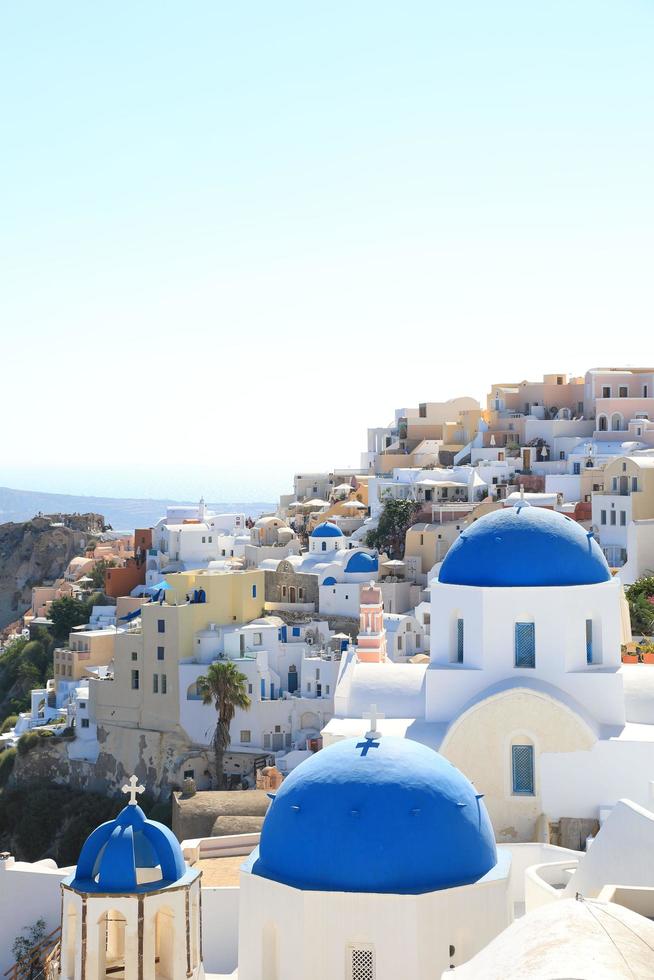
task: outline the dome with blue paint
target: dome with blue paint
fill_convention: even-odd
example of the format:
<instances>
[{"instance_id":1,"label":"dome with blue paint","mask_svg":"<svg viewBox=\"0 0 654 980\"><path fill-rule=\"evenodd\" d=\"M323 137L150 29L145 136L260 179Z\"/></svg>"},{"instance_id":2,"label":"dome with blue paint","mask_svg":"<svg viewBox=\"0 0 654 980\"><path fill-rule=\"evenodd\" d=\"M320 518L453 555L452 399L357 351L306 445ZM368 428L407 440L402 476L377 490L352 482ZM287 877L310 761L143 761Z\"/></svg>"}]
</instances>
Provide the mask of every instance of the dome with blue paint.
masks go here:
<instances>
[{"instance_id":1,"label":"dome with blue paint","mask_svg":"<svg viewBox=\"0 0 654 980\"><path fill-rule=\"evenodd\" d=\"M323 538L328 537L330 538L343 537L343 532L332 522L326 521L317 525L310 535L313 538Z\"/></svg>"},{"instance_id":2,"label":"dome with blue paint","mask_svg":"<svg viewBox=\"0 0 654 980\"><path fill-rule=\"evenodd\" d=\"M375 557L363 551L358 551L348 560L345 570L346 572L355 573L371 574L378 571L378 559Z\"/></svg>"},{"instance_id":3,"label":"dome with blue paint","mask_svg":"<svg viewBox=\"0 0 654 980\"><path fill-rule=\"evenodd\" d=\"M82 848L75 873L70 883L71 887L81 892L132 893L160 889L179 881L187 870L179 842L170 829L160 823L148 819L137 803L127 804L115 819L102 824L91 833Z\"/></svg>"},{"instance_id":4,"label":"dome with blue paint","mask_svg":"<svg viewBox=\"0 0 654 980\"><path fill-rule=\"evenodd\" d=\"M448 551L440 569L438 579L439 583L481 587L537 587L590 585L609 581L611 577L609 566L597 542L579 523L558 512L522 503L486 514L466 528Z\"/></svg>"},{"instance_id":5,"label":"dome with blue paint","mask_svg":"<svg viewBox=\"0 0 654 980\"><path fill-rule=\"evenodd\" d=\"M437 752L413 740L389 736L341 740L310 757L289 773L274 797L263 824L258 854L252 865L252 873L303 890L407 894L417 894L473 883L488 873L498 863L494 834L484 801L465 776Z\"/></svg>"}]
</instances>

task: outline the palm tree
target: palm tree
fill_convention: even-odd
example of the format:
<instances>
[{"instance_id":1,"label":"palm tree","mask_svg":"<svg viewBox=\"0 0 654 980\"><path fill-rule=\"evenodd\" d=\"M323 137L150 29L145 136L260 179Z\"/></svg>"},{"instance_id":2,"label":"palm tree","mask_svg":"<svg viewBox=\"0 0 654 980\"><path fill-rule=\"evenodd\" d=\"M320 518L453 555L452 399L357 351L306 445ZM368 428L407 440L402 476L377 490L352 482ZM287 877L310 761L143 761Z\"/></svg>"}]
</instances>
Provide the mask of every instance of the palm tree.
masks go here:
<instances>
[{"instance_id":1,"label":"palm tree","mask_svg":"<svg viewBox=\"0 0 654 980\"><path fill-rule=\"evenodd\" d=\"M237 708L248 710L251 704L247 691L247 679L231 661L211 663L205 676L199 677L197 683L204 704L214 703L218 714L218 718L212 740L216 765L216 778L219 789L225 789L224 753L230 742L230 727Z\"/></svg>"}]
</instances>

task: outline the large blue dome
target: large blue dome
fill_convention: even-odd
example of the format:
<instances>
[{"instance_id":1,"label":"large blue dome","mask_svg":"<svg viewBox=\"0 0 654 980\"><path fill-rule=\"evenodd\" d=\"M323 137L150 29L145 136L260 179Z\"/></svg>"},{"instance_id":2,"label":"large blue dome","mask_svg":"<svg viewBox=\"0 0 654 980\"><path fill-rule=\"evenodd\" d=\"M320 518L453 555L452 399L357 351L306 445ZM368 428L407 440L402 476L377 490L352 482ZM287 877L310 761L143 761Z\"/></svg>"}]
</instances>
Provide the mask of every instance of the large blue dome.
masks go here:
<instances>
[{"instance_id":1,"label":"large blue dome","mask_svg":"<svg viewBox=\"0 0 654 980\"><path fill-rule=\"evenodd\" d=\"M252 873L304 890L415 894L471 883L481 878L497 864L495 839L485 805L469 781L454 766L431 749L413 740L386 736L375 739L343 739L312 756L289 774L274 798L263 825L259 851Z\"/></svg>"},{"instance_id":2,"label":"large blue dome","mask_svg":"<svg viewBox=\"0 0 654 980\"><path fill-rule=\"evenodd\" d=\"M333 522L326 521L317 525L311 533L310 537L343 537L343 533Z\"/></svg>"},{"instance_id":3,"label":"large blue dome","mask_svg":"<svg viewBox=\"0 0 654 980\"><path fill-rule=\"evenodd\" d=\"M345 572L371 574L378 571L378 559L364 551L356 551L346 564Z\"/></svg>"},{"instance_id":4,"label":"large blue dome","mask_svg":"<svg viewBox=\"0 0 654 980\"><path fill-rule=\"evenodd\" d=\"M557 512L525 504L520 504L484 515L466 528L448 551L441 567L438 579L440 583L482 587L534 587L588 585L609 581L611 574L604 555L593 537L577 522Z\"/></svg>"},{"instance_id":5,"label":"large blue dome","mask_svg":"<svg viewBox=\"0 0 654 980\"><path fill-rule=\"evenodd\" d=\"M158 822L148 820L138 804L128 804L115 819L102 824L91 833L82 848L71 887L83 892L128 893L160 889L180 879L187 871L180 845L173 832ZM161 874L152 871L159 867ZM139 870L146 873L139 876Z\"/></svg>"}]
</instances>

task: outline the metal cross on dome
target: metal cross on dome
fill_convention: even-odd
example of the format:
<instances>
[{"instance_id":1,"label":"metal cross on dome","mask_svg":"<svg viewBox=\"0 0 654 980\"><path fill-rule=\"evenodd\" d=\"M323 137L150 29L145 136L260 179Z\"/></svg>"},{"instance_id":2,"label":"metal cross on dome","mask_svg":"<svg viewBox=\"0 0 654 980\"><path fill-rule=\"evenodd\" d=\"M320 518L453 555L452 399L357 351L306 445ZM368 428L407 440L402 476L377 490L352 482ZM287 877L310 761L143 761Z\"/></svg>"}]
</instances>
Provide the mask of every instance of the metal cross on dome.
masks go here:
<instances>
[{"instance_id":1,"label":"metal cross on dome","mask_svg":"<svg viewBox=\"0 0 654 980\"><path fill-rule=\"evenodd\" d=\"M137 794L145 793L145 787L138 783L138 779L136 775L132 775L127 784L122 787L122 793L130 794L130 798L128 802L129 805L137 805Z\"/></svg>"}]
</instances>

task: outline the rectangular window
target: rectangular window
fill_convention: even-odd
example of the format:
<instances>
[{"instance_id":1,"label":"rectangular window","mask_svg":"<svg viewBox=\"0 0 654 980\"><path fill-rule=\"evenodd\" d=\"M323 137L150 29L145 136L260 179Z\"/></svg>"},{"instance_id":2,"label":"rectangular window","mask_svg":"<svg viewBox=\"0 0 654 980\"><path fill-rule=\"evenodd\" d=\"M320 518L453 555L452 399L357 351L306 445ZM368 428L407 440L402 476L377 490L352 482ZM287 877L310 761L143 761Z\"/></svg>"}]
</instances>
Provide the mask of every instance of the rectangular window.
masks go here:
<instances>
[{"instance_id":1,"label":"rectangular window","mask_svg":"<svg viewBox=\"0 0 654 980\"><path fill-rule=\"evenodd\" d=\"M301 633L300 627L296 626L292 626L292 636L295 637L300 637Z\"/></svg>"},{"instance_id":2,"label":"rectangular window","mask_svg":"<svg viewBox=\"0 0 654 980\"><path fill-rule=\"evenodd\" d=\"M521 623L519 622L515 624L515 667L535 668L535 625L532 623Z\"/></svg>"},{"instance_id":3,"label":"rectangular window","mask_svg":"<svg viewBox=\"0 0 654 980\"><path fill-rule=\"evenodd\" d=\"M153 692L154 694L158 694L159 690L159 678L158 674L154 674L153 677Z\"/></svg>"},{"instance_id":4,"label":"rectangular window","mask_svg":"<svg viewBox=\"0 0 654 980\"><path fill-rule=\"evenodd\" d=\"M253 692L253 687L251 683L249 683L248 686L248 693L250 696Z\"/></svg>"},{"instance_id":5,"label":"rectangular window","mask_svg":"<svg viewBox=\"0 0 654 980\"><path fill-rule=\"evenodd\" d=\"M402 651L402 637L398 635L397 640L397 647L398 651Z\"/></svg>"},{"instance_id":6,"label":"rectangular window","mask_svg":"<svg viewBox=\"0 0 654 980\"><path fill-rule=\"evenodd\" d=\"M247 744L251 742L251 730L241 730L240 735L240 742L243 744Z\"/></svg>"},{"instance_id":7,"label":"rectangular window","mask_svg":"<svg viewBox=\"0 0 654 980\"><path fill-rule=\"evenodd\" d=\"M586 619L586 656L587 664L593 664L593 624L591 619Z\"/></svg>"},{"instance_id":8,"label":"rectangular window","mask_svg":"<svg viewBox=\"0 0 654 980\"><path fill-rule=\"evenodd\" d=\"M205 536L202 536L202 543L206 543L206 540Z\"/></svg>"},{"instance_id":9,"label":"rectangular window","mask_svg":"<svg viewBox=\"0 0 654 980\"><path fill-rule=\"evenodd\" d=\"M456 663L463 663L464 655L464 620L458 617L457 622L456 649Z\"/></svg>"},{"instance_id":10,"label":"rectangular window","mask_svg":"<svg viewBox=\"0 0 654 980\"><path fill-rule=\"evenodd\" d=\"M534 795L534 766L533 745L522 744L512 746L512 786L513 794L518 795Z\"/></svg>"},{"instance_id":11,"label":"rectangular window","mask_svg":"<svg viewBox=\"0 0 654 980\"><path fill-rule=\"evenodd\" d=\"M261 646L262 644L262 634L259 632L253 634L253 645L257 646Z\"/></svg>"},{"instance_id":12,"label":"rectangular window","mask_svg":"<svg viewBox=\"0 0 654 980\"><path fill-rule=\"evenodd\" d=\"M603 386L602 391L602 397L605 398L610 398L611 396L611 387L609 386Z\"/></svg>"},{"instance_id":13,"label":"rectangular window","mask_svg":"<svg viewBox=\"0 0 654 980\"><path fill-rule=\"evenodd\" d=\"M616 513L613 509L610 513L610 525L615 527L616 523Z\"/></svg>"},{"instance_id":14,"label":"rectangular window","mask_svg":"<svg viewBox=\"0 0 654 980\"><path fill-rule=\"evenodd\" d=\"M374 948L370 945L364 946L348 946L348 956L349 974L346 980L375 980L375 967Z\"/></svg>"},{"instance_id":15,"label":"rectangular window","mask_svg":"<svg viewBox=\"0 0 654 980\"><path fill-rule=\"evenodd\" d=\"M620 526L626 526L626 512L624 511L620 511Z\"/></svg>"},{"instance_id":16,"label":"rectangular window","mask_svg":"<svg viewBox=\"0 0 654 980\"><path fill-rule=\"evenodd\" d=\"M131 673L131 687L134 691L139 689L139 670L133 669Z\"/></svg>"},{"instance_id":17,"label":"rectangular window","mask_svg":"<svg viewBox=\"0 0 654 980\"><path fill-rule=\"evenodd\" d=\"M648 385L646 384L644 385L643 386L643 397L647 398L648 396Z\"/></svg>"},{"instance_id":18,"label":"rectangular window","mask_svg":"<svg viewBox=\"0 0 654 980\"><path fill-rule=\"evenodd\" d=\"M602 525L606 525L606 510L601 510L600 515L600 522Z\"/></svg>"},{"instance_id":19,"label":"rectangular window","mask_svg":"<svg viewBox=\"0 0 654 980\"><path fill-rule=\"evenodd\" d=\"M184 770L183 775L183 779L190 778L194 778L194 769L187 769L189 770Z\"/></svg>"},{"instance_id":20,"label":"rectangular window","mask_svg":"<svg viewBox=\"0 0 654 980\"><path fill-rule=\"evenodd\" d=\"M581 469L581 464L578 462L573 462L573 474L576 475L580 475Z\"/></svg>"},{"instance_id":21,"label":"rectangular window","mask_svg":"<svg viewBox=\"0 0 654 980\"><path fill-rule=\"evenodd\" d=\"M330 692L330 685L326 684L328 685L325 685L325 692L328 696Z\"/></svg>"},{"instance_id":22,"label":"rectangular window","mask_svg":"<svg viewBox=\"0 0 654 980\"><path fill-rule=\"evenodd\" d=\"M165 620L159 618L158 623L158 632L160 633L164 633L165 631Z\"/></svg>"},{"instance_id":23,"label":"rectangular window","mask_svg":"<svg viewBox=\"0 0 654 980\"><path fill-rule=\"evenodd\" d=\"M164 696L167 692L167 678L166 674L162 674L161 677L161 692Z\"/></svg>"},{"instance_id":24,"label":"rectangular window","mask_svg":"<svg viewBox=\"0 0 654 980\"><path fill-rule=\"evenodd\" d=\"M252 586L252 592L251 590L252 598L256 598L257 594L257 588L256 584Z\"/></svg>"},{"instance_id":25,"label":"rectangular window","mask_svg":"<svg viewBox=\"0 0 654 980\"><path fill-rule=\"evenodd\" d=\"M638 490L638 481L637 477L632 477L632 481L631 486L632 492L637 492Z\"/></svg>"},{"instance_id":26,"label":"rectangular window","mask_svg":"<svg viewBox=\"0 0 654 980\"><path fill-rule=\"evenodd\" d=\"M132 650L131 656L131 660L133 661L137 661L138 659L138 653L133 651Z\"/></svg>"},{"instance_id":27,"label":"rectangular window","mask_svg":"<svg viewBox=\"0 0 654 980\"><path fill-rule=\"evenodd\" d=\"M82 718L81 721L81 727L84 728L89 728L89 719L87 718Z\"/></svg>"},{"instance_id":28,"label":"rectangular window","mask_svg":"<svg viewBox=\"0 0 654 980\"><path fill-rule=\"evenodd\" d=\"M628 390L627 386L619 386L619 396L620 398L624 398L628 397Z\"/></svg>"},{"instance_id":29,"label":"rectangular window","mask_svg":"<svg viewBox=\"0 0 654 980\"><path fill-rule=\"evenodd\" d=\"M164 660L165 651L163 646L158 646L157 649L157 660L162 661Z\"/></svg>"}]
</instances>

